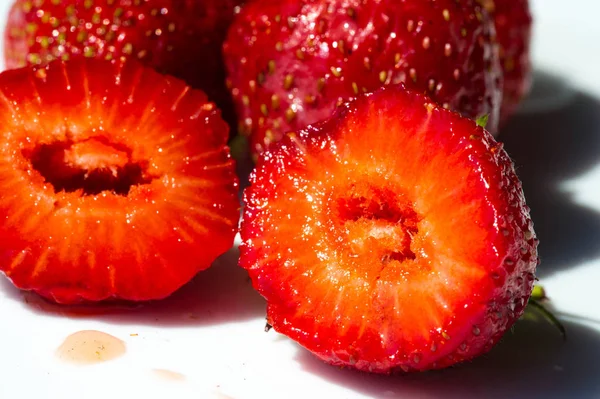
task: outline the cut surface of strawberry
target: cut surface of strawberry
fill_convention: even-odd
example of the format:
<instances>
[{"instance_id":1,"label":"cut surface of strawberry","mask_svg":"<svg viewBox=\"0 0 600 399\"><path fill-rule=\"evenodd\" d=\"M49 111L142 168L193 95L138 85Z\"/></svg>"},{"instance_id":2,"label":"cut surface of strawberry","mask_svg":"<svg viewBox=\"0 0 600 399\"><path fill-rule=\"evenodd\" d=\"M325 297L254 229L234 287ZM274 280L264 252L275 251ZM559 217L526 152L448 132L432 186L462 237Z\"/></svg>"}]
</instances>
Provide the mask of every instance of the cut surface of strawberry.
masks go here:
<instances>
[{"instance_id":1,"label":"cut surface of strawberry","mask_svg":"<svg viewBox=\"0 0 600 399\"><path fill-rule=\"evenodd\" d=\"M161 75L135 61L78 59L66 62L55 61L44 67L11 70L0 74L0 269L20 288L34 291L58 303L74 303L107 299L148 300L166 297L188 281L199 271L208 268L214 259L232 247L239 214L235 168L226 145L228 130L216 107L203 92L191 89L182 81Z\"/></svg>"},{"instance_id":2,"label":"cut surface of strawberry","mask_svg":"<svg viewBox=\"0 0 600 399\"><path fill-rule=\"evenodd\" d=\"M374 91L382 86L403 82L409 87L424 93L438 103L474 119L489 114L489 130L495 132L501 103L502 77L497 48L493 36L493 22L484 8L473 0L388 0L374 1L352 0L255 0L247 3L231 26L224 47L225 62L228 69L228 81L236 106L242 133L250 135L252 152L259 153L290 131L295 131L330 116L337 105L362 93Z\"/></svg>"},{"instance_id":3,"label":"cut surface of strawberry","mask_svg":"<svg viewBox=\"0 0 600 399\"><path fill-rule=\"evenodd\" d=\"M5 60L9 68L21 67L27 64L40 65L55 59L66 59L75 55L110 59L125 56L135 58L163 73L169 74L185 80L191 86L204 90L215 103L226 113L226 119L233 118L231 100L225 85L225 71L221 54L221 47L237 6L241 4L242 0L143 0L139 1L123 0L57 0L49 1L16 0L9 15L5 33Z\"/></svg>"},{"instance_id":4,"label":"cut surface of strawberry","mask_svg":"<svg viewBox=\"0 0 600 399\"><path fill-rule=\"evenodd\" d=\"M438 106L425 96L407 91L401 86L391 86L341 107L331 119L290 135L261 156L244 195L246 203L242 225L241 266L248 270L255 286L268 302L268 323L331 364L373 372L418 371L441 368L476 357L490 350L508 328L520 317L531 293L537 261L537 241L519 180L507 154L490 134L473 122Z\"/></svg>"}]
</instances>

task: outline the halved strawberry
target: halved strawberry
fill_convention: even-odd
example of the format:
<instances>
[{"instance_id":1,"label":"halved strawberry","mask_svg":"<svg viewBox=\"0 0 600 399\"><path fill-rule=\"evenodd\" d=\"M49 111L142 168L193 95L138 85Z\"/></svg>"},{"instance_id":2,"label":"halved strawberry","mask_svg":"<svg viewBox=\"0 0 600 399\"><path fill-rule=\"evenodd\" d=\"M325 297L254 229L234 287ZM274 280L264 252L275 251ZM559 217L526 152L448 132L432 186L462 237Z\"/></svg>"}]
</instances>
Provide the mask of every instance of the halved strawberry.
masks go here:
<instances>
[{"instance_id":1,"label":"halved strawberry","mask_svg":"<svg viewBox=\"0 0 600 399\"><path fill-rule=\"evenodd\" d=\"M242 227L241 266L248 269L255 287L268 300L268 323L330 363L375 372L423 370L442 368L477 356L489 350L522 314L532 290L537 260L537 241L519 181L507 154L491 135L473 122L433 104L429 98L391 86L342 107L332 119L287 137L260 158L245 195L246 206Z\"/></svg>"},{"instance_id":2,"label":"halved strawberry","mask_svg":"<svg viewBox=\"0 0 600 399\"><path fill-rule=\"evenodd\" d=\"M221 47L226 35L227 29L233 19L235 9L243 0L51 0L16 0L9 15L5 33L5 57L8 68L22 67L26 64L40 65L55 59L67 59L73 55L82 55L109 59L124 56L131 56L160 71L185 80L189 85L204 90L226 114L226 118L232 118L231 99L225 87L225 71L221 54Z\"/></svg>"},{"instance_id":3,"label":"halved strawberry","mask_svg":"<svg viewBox=\"0 0 600 399\"><path fill-rule=\"evenodd\" d=\"M247 3L231 26L224 47L225 62L228 69L228 84L232 91L243 133L250 135L252 152L259 153L282 138L285 133L329 117L337 105L361 93L374 91L382 86L403 82L409 87L429 95L436 102L474 119L489 114L489 129L495 133L501 103L502 77L498 54L493 37L493 23L485 9L473 0L383 0L375 1L353 0L255 0Z\"/></svg>"},{"instance_id":4,"label":"halved strawberry","mask_svg":"<svg viewBox=\"0 0 600 399\"><path fill-rule=\"evenodd\" d=\"M203 92L193 90L177 79L163 76L133 61L78 59L66 62L55 61L43 68L25 68L1 73L0 79L0 269L20 288L34 291L61 304L117 298L129 300L149 300L167 296L191 279L198 271L208 268L214 259L232 246L238 218L237 181L226 143L229 130Z\"/></svg>"},{"instance_id":5,"label":"halved strawberry","mask_svg":"<svg viewBox=\"0 0 600 399\"><path fill-rule=\"evenodd\" d=\"M502 121L506 121L515 111L521 101L530 89L532 81L532 69L530 57L530 46L532 34L532 18L528 0L479 0L482 4L494 18L498 42L500 46L500 59L504 74L504 85L501 115Z\"/></svg>"}]
</instances>

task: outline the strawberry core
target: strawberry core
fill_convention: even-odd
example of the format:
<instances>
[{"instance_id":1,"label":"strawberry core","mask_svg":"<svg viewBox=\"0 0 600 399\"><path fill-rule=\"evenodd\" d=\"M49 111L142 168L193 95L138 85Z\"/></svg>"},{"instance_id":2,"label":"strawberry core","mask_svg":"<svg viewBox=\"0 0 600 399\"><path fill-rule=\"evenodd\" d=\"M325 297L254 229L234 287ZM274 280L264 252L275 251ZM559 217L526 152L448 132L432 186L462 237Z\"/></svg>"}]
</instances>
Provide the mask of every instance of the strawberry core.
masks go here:
<instances>
[{"instance_id":1,"label":"strawberry core","mask_svg":"<svg viewBox=\"0 0 600 399\"><path fill-rule=\"evenodd\" d=\"M96 139L92 139L82 142L72 144L70 148L65 151L64 159L67 164L73 167L77 167L89 171L96 169L107 169L116 176L118 168L122 168L129 163L129 157L127 152L117 149Z\"/></svg>"},{"instance_id":2,"label":"strawberry core","mask_svg":"<svg viewBox=\"0 0 600 399\"><path fill-rule=\"evenodd\" d=\"M38 145L28 156L34 169L38 171L48 183L52 184L56 192L64 191L69 192L81 191L83 195L96 195L105 191L124 196L128 195L132 186L150 183L152 179L147 176L146 169L146 162L133 162L131 155L131 149L123 145L110 142L102 137L95 137L77 142L55 142L51 144Z\"/></svg>"},{"instance_id":3,"label":"strawberry core","mask_svg":"<svg viewBox=\"0 0 600 399\"><path fill-rule=\"evenodd\" d=\"M416 256L411 247L412 239L418 232L418 223L419 219L411 204L404 200L403 196L388 189L374 187L368 184L364 185L355 184L337 199L337 212L347 236L350 253L352 257L364 255L373 256L384 264L393 261L413 260Z\"/></svg>"}]
</instances>

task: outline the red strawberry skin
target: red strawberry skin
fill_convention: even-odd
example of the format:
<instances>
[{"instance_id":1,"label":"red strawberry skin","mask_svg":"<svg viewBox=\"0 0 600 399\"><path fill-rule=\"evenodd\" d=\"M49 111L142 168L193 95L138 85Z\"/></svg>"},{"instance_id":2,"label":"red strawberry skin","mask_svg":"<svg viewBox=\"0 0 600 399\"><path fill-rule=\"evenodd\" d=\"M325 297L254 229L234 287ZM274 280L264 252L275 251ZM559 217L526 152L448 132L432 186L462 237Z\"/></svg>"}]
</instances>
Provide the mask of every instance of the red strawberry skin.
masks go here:
<instances>
[{"instance_id":1,"label":"red strawberry skin","mask_svg":"<svg viewBox=\"0 0 600 399\"><path fill-rule=\"evenodd\" d=\"M163 76L135 61L85 59L79 56L68 62L54 61L44 67L16 69L0 74L0 259L0 268L18 288L34 291L51 300L65 304L112 299L140 301L166 297L187 282L198 272L209 267L214 259L232 246L239 214L235 169L226 145L228 130L217 109L202 92L191 89L178 79Z\"/></svg>"},{"instance_id":2,"label":"red strawberry skin","mask_svg":"<svg viewBox=\"0 0 600 399\"><path fill-rule=\"evenodd\" d=\"M528 0L480 0L483 5L494 18L498 42L500 46L500 55L504 76L504 83L503 100L501 112L501 119L504 123L515 111L522 99L530 91L532 80L532 70L530 54L533 21Z\"/></svg>"},{"instance_id":3,"label":"red strawberry skin","mask_svg":"<svg viewBox=\"0 0 600 399\"><path fill-rule=\"evenodd\" d=\"M473 118L490 114L489 129L495 132L501 100L502 80L497 48L493 43L493 21L480 5L470 0L382 0L374 1L352 0L257 0L248 2L231 26L224 47L225 60L228 71L228 85L232 91L243 133L250 135L253 152L259 153L281 138L287 131L295 131L330 116L336 105L361 93L373 91L384 85L403 82L409 87L427 94L440 104Z\"/></svg>"},{"instance_id":4,"label":"red strawberry skin","mask_svg":"<svg viewBox=\"0 0 600 399\"><path fill-rule=\"evenodd\" d=\"M268 322L277 331L289 336L328 363L372 372L419 371L442 368L476 357L490 350L522 314L532 289L537 261L537 241L519 180L507 154L491 135L473 122L433 104L426 96L405 91L402 86L391 86L341 107L330 120L289 135L260 157L245 196L246 205L241 230L242 240L240 265L249 271L255 287L268 301Z\"/></svg>"},{"instance_id":5,"label":"red strawberry skin","mask_svg":"<svg viewBox=\"0 0 600 399\"><path fill-rule=\"evenodd\" d=\"M232 118L232 108L230 96L225 87L225 69L222 61L221 47L237 6L241 4L241 0L144 0L140 1L120 0L61 0L45 1L17 0L11 9L5 33L5 60L8 68L20 67L29 64L38 65L46 63L53 59L65 59L77 54L108 59L124 56L131 56L156 69L184 80L193 87L204 90L224 111L226 119Z\"/></svg>"}]
</instances>

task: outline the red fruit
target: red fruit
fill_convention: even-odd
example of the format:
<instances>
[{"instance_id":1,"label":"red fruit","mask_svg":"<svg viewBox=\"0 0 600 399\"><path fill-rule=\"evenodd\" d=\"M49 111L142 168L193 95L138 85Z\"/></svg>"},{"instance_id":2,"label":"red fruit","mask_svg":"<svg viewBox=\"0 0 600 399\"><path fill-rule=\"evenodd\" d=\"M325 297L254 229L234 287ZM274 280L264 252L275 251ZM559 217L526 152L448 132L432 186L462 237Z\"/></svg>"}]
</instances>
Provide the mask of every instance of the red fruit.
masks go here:
<instances>
[{"instance_id":1,"label":"red fruit","mask_svg":"<svg viewBox=\"0 0 600 399\"><path fill-rule=\"evenodd\" d=\"M295 131L330 116L336 105L363 92L370 92L384 85L401 82L412 88L430 95L435 101L472 118L490 114L489 128L496 129L501 101L501 72L496 46L492 44L493 23L485 10L473 0L383 0L375 1L353 0L258 0L247 3L231 26L224 48L228 77L243 132L251 136L252 150L258 154L289 131Z\"/></svg>"},{"instance_id":2,"label":"red fruit","mask_svg":"<svg viewBox=\"0 0 600 399\"><path fill-rule=\"evenodd\" d=\"M382 373L398 370L412 371L442 368L486 353L522 314L532 290L537 260L537 243L520 183L507 154L491 135L473 122L433 104L426 96L405 91L401 86L391 86L341 108L330 120L289 136L261 157L245 195L246 206L242 226L241 266L248 269L255 287L268 300L268 323L331 364Z\"/></svg>"},{"instance_id":3,"label":"red fruit","mask_svg":"<svg viewBox=\"0 0 600 399\"><path fill-rule=\"evenodd\" d=\"M501 112L501 118L504 122L513 114L521 101L530 89L532 81L532 70L530 56L530 45L532 33L532 19L528 0L479 0L492 15L495 21L498 42L500 46L500 58L504 73L504 85L503 100Z\"/></svg>"},{"instance_id":4,"label":"red fruit","mask_svg":"<svg viewBox=\"0 0 600 399\"><path fill-rule=\"evenodd\" d=\"M221 48L236 8L243 0L144 0L140 1L122 0L17 0L10 13L5 33L5 57L8 68L22 67L27 63L37 65L46 63L56 58L65 60L74 55L82 54L86 56L110 59L129 55L162 72L184 79L191 86L204 90L226 113L227 118L231 118L228 112L233 112L230 97L225 87L225 73L221 53Z\"/></svg>"},{"instance_id":5,"label":"red fruit","mask_svg":"<svg viewBox=\"0 0 600 399\"><path fill-rule=\"evenodd\" d=\"M20 288L34 291L61 304L109 299L146 300L166 297L192 278L198 271L208 268L214 259L232 246L238 218L237 181L226 143L229 130L203 92L189 89L182 81L161 75L133 61L78 59L67 62L56 61L43 68L28 68L8 71L0 75L0 251L0 269Z\"/></svg>"}]
</instances>

